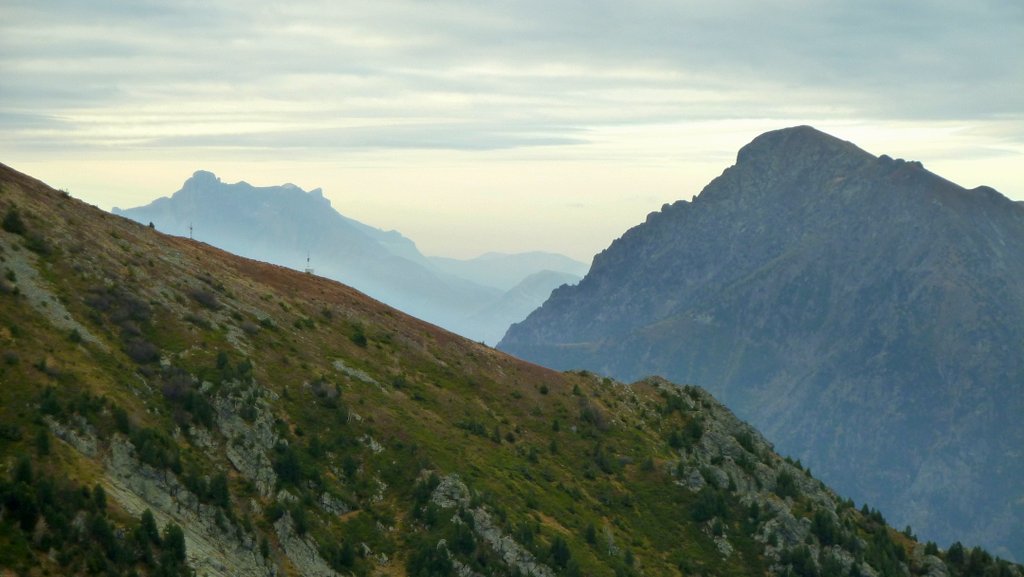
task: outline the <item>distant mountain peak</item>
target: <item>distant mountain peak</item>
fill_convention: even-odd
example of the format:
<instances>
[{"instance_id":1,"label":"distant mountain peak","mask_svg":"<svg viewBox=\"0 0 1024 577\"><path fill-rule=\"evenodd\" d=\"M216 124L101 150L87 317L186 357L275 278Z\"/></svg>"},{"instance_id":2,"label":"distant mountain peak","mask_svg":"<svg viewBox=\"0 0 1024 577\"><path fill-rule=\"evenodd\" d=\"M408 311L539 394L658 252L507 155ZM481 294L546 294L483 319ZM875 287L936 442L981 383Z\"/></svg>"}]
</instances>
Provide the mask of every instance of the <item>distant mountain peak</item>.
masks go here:
<instances>
[{"instance_id":1,"label":"distant mountain peak","mask_svg":"<svg viewBox=\"0 0 1024 577\"><path fill-rule=\"evenodd\" d=\"M332 207L331 201L324 196L322 188L317 188L307 191L293 183L268 186L254 186L246 181L231 183L225 182L214 173L206 170L197 170L184 183L179 191L172 196L176 198L187 197L199 202L217 197L224 199L245 197L254 199L258 196L263 202L275 202L287 204L292 209L305 206L310 210L320 213Z\"/></svg>"},{"instance_id":2,"label":"distant mountain peak","mask_svg":"<svg viewBox=\"0 0 1024 577\"><path fill-rule=\"evenodd\" d=\"M212 172L204 170L196 170L193 174L184 184L183 188L194 187L198 187L222 183L221 179Z\"/></svg>"},{"instance_id":3,"label":"distant mountain peak","mask_svg":"<svg viewBox=\"0 0 1024 577\"><path fill-rule=\"evenodd\" d=\"M879 159L855 145L808 126L797 126L763 133L738 151L736 163L708 185L695 200L705 202L734 204L737 208L748 203L782 203L788 206L799 204L808 199L822 199L834 186L820 186L821 183L837 182L872 166Z\"/></svg>"}]
</instances>

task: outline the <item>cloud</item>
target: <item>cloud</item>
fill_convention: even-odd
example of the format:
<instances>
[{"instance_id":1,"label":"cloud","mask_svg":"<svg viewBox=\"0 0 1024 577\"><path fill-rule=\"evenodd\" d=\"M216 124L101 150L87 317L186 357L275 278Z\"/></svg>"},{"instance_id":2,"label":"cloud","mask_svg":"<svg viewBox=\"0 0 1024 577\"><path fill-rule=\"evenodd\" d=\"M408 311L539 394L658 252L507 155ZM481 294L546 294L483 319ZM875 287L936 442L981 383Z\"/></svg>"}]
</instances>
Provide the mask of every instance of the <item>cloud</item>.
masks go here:
<instances>
[{"instance_id":1,"label":"cloud","mask_svg":"<svg viewBox=\"0 0 1024 577\"><path fill-rule=\"evenodd\" d=\"M542 132L535 133L476 125L425 125L408 126L380 125L274 132L263 131L244 134L189 135L165 137L144 143L148 147L190 147L275 150L280 149L312 149L341 151L355 149L421 149L444 150L498 150L528 147L573 145L587 143L584 139L564 136L566 131L545 127L546 131L561 134L561 136L547 136Z\"/></svg>"},{"instance_id":2,"label":"cloud","mask_svg":"<svg viewBox=\"0 0 1024 577\"><path fill-rule=\"evenodd\" d=\"M186 147L320 147L325 150L381 147L480 150L587 143L579 134L601 127L737 118L867 118L879 120L998 120L1019 124L1024 108L1024 11L1014 4L992 0L968 3L946 0L831 2L823 0L690 2L647 0L640 2L527 0L505 3L458 0L357 2L309 1L263 4L235 0L174 2L7 1L0 31L0 126L10 132L4 139L33 145ZM24 123L27 118L59 118L44 131Z\"/></svg>"}]
</instances>

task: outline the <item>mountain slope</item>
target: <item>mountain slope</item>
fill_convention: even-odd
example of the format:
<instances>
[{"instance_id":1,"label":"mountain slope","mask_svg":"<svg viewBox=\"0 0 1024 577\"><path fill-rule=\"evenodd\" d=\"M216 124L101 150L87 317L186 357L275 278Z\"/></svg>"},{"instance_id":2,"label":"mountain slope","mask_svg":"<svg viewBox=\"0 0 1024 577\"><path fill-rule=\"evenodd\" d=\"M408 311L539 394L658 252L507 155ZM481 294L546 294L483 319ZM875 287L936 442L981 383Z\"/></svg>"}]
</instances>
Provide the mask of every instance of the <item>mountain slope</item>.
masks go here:
<instances>
[{"instance_id":1,"label":"mountain slope","mask_svg":"<svg viewBox=\"0 0 1024 577\"><path fill-rule=\"evenodd\" d=\"M1021 207L988 187L966 190L923 169L920 163L878 157L806 126L765 133L739 151L737 161L690 202L680 201L653 214L598 255L588 276L576 286L561 288L525 322L511 328L499 346L508 352L556 368L588 368L626 380L657 373L676 381L700 383L843 492L879 505L900 524L910 523L930 538L949 540L954 534L1024 559L1024 423L1018 418L1024 409L1024 215Z\"/></svg>"},{"instance_id":2,"label":"mountain slope","mask_svg":"<svg viewBox=\"0 0 1024 577\"><path fill-rule=\"evenodd\" d=\"M239 257L99 211L0 165L0 268L0 569L25 574L102 574L185 575L189 565L200 575L790 575L1021 575L1020 568L955 544L944 553L887 527L880 514L839 498L798 465L779 458L768 443L701 390L651 379L629 387L588 374L561 374L523 362L418 321L333 281Z\"/></svg>"}]
</instances>

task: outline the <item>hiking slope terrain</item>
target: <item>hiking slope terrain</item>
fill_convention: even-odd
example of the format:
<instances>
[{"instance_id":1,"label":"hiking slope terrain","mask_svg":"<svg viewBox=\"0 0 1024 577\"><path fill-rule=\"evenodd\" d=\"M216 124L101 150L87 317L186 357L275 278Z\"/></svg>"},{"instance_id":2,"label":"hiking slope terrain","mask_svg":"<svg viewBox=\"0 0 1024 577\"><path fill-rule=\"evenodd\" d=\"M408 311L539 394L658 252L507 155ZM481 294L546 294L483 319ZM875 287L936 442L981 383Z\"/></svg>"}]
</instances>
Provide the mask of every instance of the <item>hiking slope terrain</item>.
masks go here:
<instances>
[{"instance_id":1,"label":"hiking slope terrain","mask_svg":"<svg viewBox=\"0 0 1024 577\"><path fill-rule=\"evenodd\" d=\"M0 569L22 574L257 575L534 575L1004 575L1020 577L1020 568L955 543L944 550L887 526L881 513L837 496L800 465L776 455L770 444L701 389L650 378L629 386L588 373L559 373L524 362L401 313L333 280L243 258L97 210L0 165Z\"/></svg>"}]
</instances>

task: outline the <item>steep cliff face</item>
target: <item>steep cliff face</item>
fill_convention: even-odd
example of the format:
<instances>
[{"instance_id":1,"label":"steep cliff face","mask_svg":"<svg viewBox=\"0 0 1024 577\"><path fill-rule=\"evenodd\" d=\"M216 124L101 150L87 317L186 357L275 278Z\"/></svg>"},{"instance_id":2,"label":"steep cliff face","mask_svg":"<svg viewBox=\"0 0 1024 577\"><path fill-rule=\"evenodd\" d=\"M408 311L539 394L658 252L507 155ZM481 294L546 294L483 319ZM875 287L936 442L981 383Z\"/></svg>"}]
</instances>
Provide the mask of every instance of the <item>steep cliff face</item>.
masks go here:
<instances>
[{"instance_id":1,"label":"steep cliff face","mask_svg":"<svg viewBox=\"0 0 1024 577\"><path fill-rule=\"evenodd\" d=\"M988 187L966 190L925 170L920 163L877 157L807 126L765 133L740 150L736 162L692 200L665 206L596 257L590 273L577 286L560 288L537 312L509 330L498 348L554 368L586 368L627 380L650 374L704 386L773 439L784 452L798 457L845 494L877 504L901 524L911 524L928 537L948 541L955 535L996 548L1000 553L1024 558L1023 444L1024 368L1024 209Z\"/></svg>"},{"instance_id":2,"label":"steep cliff face","mask_svg":"<svg viewBox=\"0 0 1024 577\"><path fill-rule=\"evenodd\" d=\"M336 282L235 256L95 210L0 165L0 481L0 569L25 574L92 574L197 575L462 575L596 575L979 575L1021 576L1020 568L958 545L944 552L887 526L879 513L839 497L798 464L775 455L771 445L702 390L651 378L629 386L588 373L561 374L521 361L402 314Z\"/></svg>"}]
</instances>

